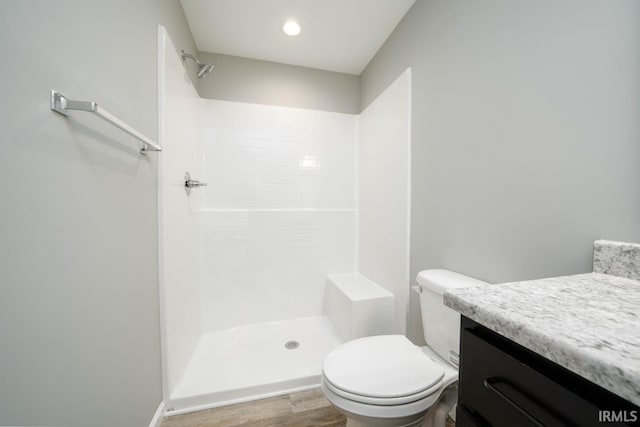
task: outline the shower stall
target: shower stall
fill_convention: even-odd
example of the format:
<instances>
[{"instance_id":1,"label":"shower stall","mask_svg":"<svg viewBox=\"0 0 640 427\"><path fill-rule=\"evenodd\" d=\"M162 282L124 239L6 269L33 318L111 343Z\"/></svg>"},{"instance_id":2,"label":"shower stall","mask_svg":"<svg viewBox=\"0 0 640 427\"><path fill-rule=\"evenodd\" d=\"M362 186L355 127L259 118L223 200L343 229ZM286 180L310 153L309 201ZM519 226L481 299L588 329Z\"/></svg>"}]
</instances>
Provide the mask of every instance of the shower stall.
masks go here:
<instances>
[{"instance_id":1,"label":"shower stall","mask_svg":"<svg viewBox=\"0 0 640 427\"><path fill-rule=\"evenodd\" d=\"M200 98L187 75L181 57L162 27L159 31L159 135L164 152L159 162L159 236L164 395L168 415L318 387L323 358L342 341L325 314L325 285L329 274L358 272L393 293L395 300L393 332L403 333L410 285L408 274L409 164L409 71L405 72L386 92L360 115L215 100ZM203 181L207 186L185 189L186 173L193 180Z\"/></svg>"}]
</instances>

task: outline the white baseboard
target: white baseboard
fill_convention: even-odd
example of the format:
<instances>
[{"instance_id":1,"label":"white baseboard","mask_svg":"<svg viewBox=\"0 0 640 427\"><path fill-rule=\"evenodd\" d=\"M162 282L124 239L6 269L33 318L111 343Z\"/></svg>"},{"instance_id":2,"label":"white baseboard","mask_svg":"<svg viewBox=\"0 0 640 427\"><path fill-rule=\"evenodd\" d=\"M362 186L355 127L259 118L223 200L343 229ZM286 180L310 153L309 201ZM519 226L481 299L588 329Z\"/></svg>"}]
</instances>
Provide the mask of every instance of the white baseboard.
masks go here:
<instances>
[{"instance_id":1,"label":"white baseboard","mask_svg":"<svg viewBox=\"0 0 640 427\"><path fill-rule=\"evenodd\" d=\"M164 418L164 414L166 407L166 405L164 401L162 401L156 411L149 425L149 427L159 427L162 422Z\"/></svg>"}]
</instances>

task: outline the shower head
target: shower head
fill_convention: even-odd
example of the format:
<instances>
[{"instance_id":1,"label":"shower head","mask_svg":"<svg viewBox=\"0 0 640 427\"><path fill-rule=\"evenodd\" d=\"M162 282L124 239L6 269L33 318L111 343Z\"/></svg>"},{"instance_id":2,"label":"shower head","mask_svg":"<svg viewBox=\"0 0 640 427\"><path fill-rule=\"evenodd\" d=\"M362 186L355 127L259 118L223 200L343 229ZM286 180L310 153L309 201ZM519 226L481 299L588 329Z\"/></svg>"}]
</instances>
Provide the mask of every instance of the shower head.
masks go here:
<instances>
[{"instance_id":1,"label":"shower head","mask_svg":"<svg viewBox=\"0 0 640 427\"><path fill-rule=\"evenodd\" d=\"M198 67L197 78L199 79L205 77L210 74L214 67L212 63L208 63L206 64L199 64Z\"/></svg>"},{"instance_id":2,"label":"shower head","mask_svg":"<svg viewBox=\"0 0 640 427\"><path fill-rule=\"evenodd\" d=\"M198 67L198 69L196 77L199 79L205 77L210 74L214 67L211 63L204 64L200 63L196 57L181 50L182 61L184 61L188 58L194 61Z\"/></svg>"}]
</instances>

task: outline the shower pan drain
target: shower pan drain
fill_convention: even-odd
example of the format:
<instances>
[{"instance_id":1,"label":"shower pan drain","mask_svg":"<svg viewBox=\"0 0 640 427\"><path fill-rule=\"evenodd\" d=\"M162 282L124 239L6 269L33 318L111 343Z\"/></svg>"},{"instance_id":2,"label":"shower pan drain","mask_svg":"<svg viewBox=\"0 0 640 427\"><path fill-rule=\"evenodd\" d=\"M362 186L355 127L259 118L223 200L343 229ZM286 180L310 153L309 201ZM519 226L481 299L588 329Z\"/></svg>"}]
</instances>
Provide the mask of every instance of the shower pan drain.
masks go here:
<instances>
[{"instance_id":1,"label":"shower pan drain","mask_svg":"<svg viewBox=\"0 0 640 427\"><path fill-rule=\"evenodd\" d=\"M298 341L293 340L285 343L284 347L287 349L291 349L290 350L298 348L300 344L299 343Z\"/></svg>"}]
</instances>

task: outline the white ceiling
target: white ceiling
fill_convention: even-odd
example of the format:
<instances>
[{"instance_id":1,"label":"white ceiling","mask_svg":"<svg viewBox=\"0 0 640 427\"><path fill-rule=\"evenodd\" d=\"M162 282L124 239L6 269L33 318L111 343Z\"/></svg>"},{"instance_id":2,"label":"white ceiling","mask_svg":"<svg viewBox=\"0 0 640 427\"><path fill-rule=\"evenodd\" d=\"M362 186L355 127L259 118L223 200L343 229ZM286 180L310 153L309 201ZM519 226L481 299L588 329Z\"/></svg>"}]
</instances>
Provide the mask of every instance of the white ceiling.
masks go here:
<instances>
[{"instance_id":1,"label":"white ceiling","mask_svg":"<svg viewBox=\"0 0 640 427\"><path fill-rule=\"evenodd\" d=\"M277 62L332 71L359 75L416 0L180 0L199 51L217 53ZM298 37L287 36L282 31L283 23L290 19L296 20L303 29Z\"/></svg>"}]
</instances>

